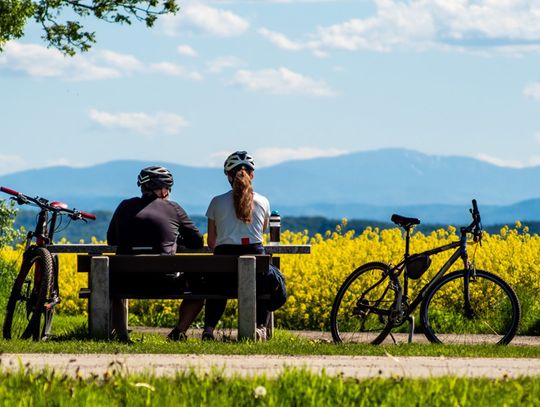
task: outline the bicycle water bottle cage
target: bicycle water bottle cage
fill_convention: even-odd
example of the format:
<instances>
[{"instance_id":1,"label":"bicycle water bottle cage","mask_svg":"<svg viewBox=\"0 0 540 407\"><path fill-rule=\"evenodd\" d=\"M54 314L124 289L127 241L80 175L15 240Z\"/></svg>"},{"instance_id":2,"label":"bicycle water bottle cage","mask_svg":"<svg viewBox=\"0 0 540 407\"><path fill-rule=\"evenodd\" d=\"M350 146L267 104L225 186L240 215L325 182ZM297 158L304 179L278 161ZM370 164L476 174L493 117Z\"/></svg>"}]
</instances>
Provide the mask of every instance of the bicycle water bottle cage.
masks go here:
<instances>
[{"instance_id":1,"label":"bicycle water bottle cage","mask_svg":"<svg viewBox=\"0 0 540 407\"><path fill-rule=\"evenodd\" d=\"M430 256L426 255L413 255L407 260L406 267L406 272L408 277L412 279L418 279L427 271L431 264L431 260Z\"/></svg>"},{"instance_id":2,"label":"bicycle water bottle cage","mask_svg":"<svg viewBox=\"0 0 540 407\"><path fill-rule=\"evenodd\" d=\"M401 216L402 215L393 214L391 218L391 221L400 226L406 229L410 229L412 226L420 224L420 220L416 218L412 218Z\"/></svg>"}]
</instances>

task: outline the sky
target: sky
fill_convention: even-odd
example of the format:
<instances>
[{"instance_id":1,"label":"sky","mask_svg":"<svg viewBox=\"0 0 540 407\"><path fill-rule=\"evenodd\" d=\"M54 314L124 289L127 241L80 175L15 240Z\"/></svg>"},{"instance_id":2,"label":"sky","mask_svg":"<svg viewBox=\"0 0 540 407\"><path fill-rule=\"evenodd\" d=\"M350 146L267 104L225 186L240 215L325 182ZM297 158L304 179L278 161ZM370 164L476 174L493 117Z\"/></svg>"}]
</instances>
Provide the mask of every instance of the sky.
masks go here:
<instances>
[{"instance_id":1,"label":"sky","mask_svg":"<svg viewBox=\"0 0 540 407\"><path fill-rule=\"evenodd\" d=\"M304 159L385 148L406 148L430 154L470 156L502 166L521 167L540 165L540 0L180 0L181 11L175 16L162 16L151 30L137 23L127 27L89 20L82 23L96 32L97 43L90 52L67 58L43 42L39 25L29 24L23 38L6 44L0 56L0 174L55 165L88 166L121 158L199 166L221 166L228 153L242 149L249 151L260 168L293 159Z\"/></svg>"}]
</instances>

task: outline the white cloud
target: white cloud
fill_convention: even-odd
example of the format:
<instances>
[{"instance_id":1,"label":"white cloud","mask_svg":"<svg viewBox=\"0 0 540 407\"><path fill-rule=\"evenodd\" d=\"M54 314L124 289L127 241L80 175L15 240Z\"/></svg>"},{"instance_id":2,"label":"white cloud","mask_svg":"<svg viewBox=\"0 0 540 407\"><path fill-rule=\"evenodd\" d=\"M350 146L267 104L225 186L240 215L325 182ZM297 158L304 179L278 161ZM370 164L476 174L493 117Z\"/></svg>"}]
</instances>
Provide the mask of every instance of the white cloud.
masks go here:
<instances>
[{"instance_id":1,"label":"white cloud","mask_svg":"<svg viewBox=\"0 0 540 407\"><path fill-rule=\"evenodd\" d=\"M483 153L479 153L476 157L478 159L500 167L521 168L540 165L540 156L531 156L523 160L502 159L494 156Z\"/></svg>"},{"instance_id":2,"label":"white cloud","mask_svg":"<svg viewBox=\"0 0 540 407\"><path fill-rule=\"evenodd\" d=\"M283 95L296 93L314 96L333 96L337 94L323 82L315 80L292 71L286 68L282 67L277 69L266 69L257 71L239 70L236 74L233 83L237 84L251 91L260 91L277 95Z\"/></svg>"},{"instance_id":3,"label":"white cloud","mask_svg":"<svg viewBox=\"0 0 540 407\"><path fill-rule=\"evenodd\" d=\"M117 69L121 72L129 72L144 71L144 64L132 55L127 54L123 54L108 50L102 50L97 52L96 58L100 62L110 65Z\"/></svg>"},{"instance_id":4,"label":"white cloud","mask_svg":"<svg viewBox=\"0 0 540 407\"><path fill-rule=\"evenodd\" d=\"M335 148L328 149L324 149L309 147L287 148L272 147L262 148L249 152L253 157L255 162L256 168L262 168L278 164L286 161L297 160L304 160L323 157L332 157L349 153L349 151ZM220 151L210 155L210 165L216 167L220 167L231 152L232 151Z\"/></svg>"},{"instance_id":5,"label":"white cloud","mask_svg":"<svg viewBox=\"0 0 540 407\"><path fill-rule=\"evenodd\" d=\"M219 57L212 60L207 63L208 71L212 73L221 73L224 69L228 69L238 67L244 64L243 61L236 57L232 56L225 56L223 57Z\"/></svg>"},{"instance_id":6,"label":"white cloud","mask_svg":"<svg viewBox=\"0 0 540 407\"><path fill-rule=\"evenodd\" d=\"M108 50L97 50L86 54L68 58L55 49L50 49L34 44L24 44L16 42L10 42L5 45L4 53L0 55L0 69L6 69L23 73L29 76L39 78L58 78L69 81L87 81L111 79L137 74L149 74L156 73L180 77L193 80L200 80L204 77L199 73L169 62L163 62L146 65L132 55L119 53Z\"/></svg>"},{"instance_id":7,"label":"white cloud","mask_svg":"<svg viewBox=\"0 0 540 407\"><path fill-rule=\"evenodd\" d=\"M257 32L279 48L287 50L291 50L294 51L303 49L307 47L307 44L304 44L290 40L284 34L272 31L265 28L260 28Z\"/></svg>"},{"instance_id":8,"label":"white cloud","mask_svg":"<svg viewBox=\"0 0 540 407\"><path fill-rule=\"evenodd\" d=\"M191 46L187 45L179 45L177 48L178 53L185 56L192 57L197 57L198 55L197 53Z\"/></svg>"},{"instance_id":9,"label":"white cloud","mask_svg":"<svg viewBox=\"0 0 540 407\"><path fill-rule=\"evenodd\" d=\"M324 50L339 49L352 51L359 50L367 50L383 52L398 48L408 48L422 50L434 48L517 56L530 52L540 53L540 5L538 0L521 0L517 1L501 0L412 0L408 1L396 0L374 0L376 12L368 18L354 18L338 24L320 27L303 40L292 40L283 34L264 29L259 30L260 34L282 49L293 50L309 49L314 50Z\"/></svg>"},{"instance_id":10,"label":"white cloud","mask_svg":"<svg viewBox=\"0 0 540 407\"><path fill-rule=\"evenodd\" d=\"M89 116L91 120L106 128L114 129L115 128L123 129L147 136L155 136L163 134L168 135L174 135L179 134L182 129L189 126L187 120L177 114L160 112L153 115L141 112L119 113L111 113L90 109Z\"/></svg>"},{"instance_id":11,"label":"white cloud","mask_svg":"<svg viewBox=\"0 0 540 407\"><path fill-rule=\"evenodd\" d=\"M203 80L203 75L196 71L191 71L180 65L168 62L160 62L162 63L151 64L149 68L150 71L159 73L171 76L175 76L187 78L193 80Z\"/></svg>"},{"instance_id":12,"label":"white cloud","mask_svg":"<svg viewBox=\"0 0 540 407\"><path fill-rule=\"evenodd\" d=\"M324 149L308 147L300 147L298 148L262 148L255 151L254 156L261 167L271 166L285 161L296 160L303 160L324 157L332 157L350 153L346 150L331 148L333 149Z\"/></svg>"},{"instance_id":13,"label":"white cloud","mask_svg":"<svg viewBox=\"0 0 540 407\"><path fill-rule=\"evenodd\" d=\"M47 78L59 77L74 81L95 80L116 78L121 76L121 72L115 67L100 66L91 60L78 55L74 57L67 57L62 54L56 49L49 49L39 45L31 44L24 44L16 42L8 42L5 46L3 58L0 61L0 65L12 70L24 72L29 76Z\"/></svg>"},{"instance_id":14,"label":"white cloud","mask_svg":"<svg viewBox=\"0 0 540 407\"><path fill-rule=\"evenodd\" d=\"M537 83L532 83L526 86L523 92L525 96L526 96L535 100L540 101L540 82L535 82Z\"/></svg>"},{"instance_id":15,"label":"white cloud","mask_svg":"<svg viewBox=\"0 0 540 407\"><path fill-rule=\"evenodd\" d=\"M8 155L0 154L0 174L7 174L19 171L27 168L28 164L25 159L19 156L15 155Z\"/></svg>"},{"instance_id":16,"label":"white cloud","mask_svg":"<svg viewBox=\"0 0 540 407\"><path fill-rule=\"evenodd\" d=\"M230 11L216 8L197 2L185 2L177 15L165 15L160 18L160 25L165 34L175 36L187 29L193 30L220 37L230 37L240 35L247 31L250 25L248 21Z\"/></svg>"}]
</instances>

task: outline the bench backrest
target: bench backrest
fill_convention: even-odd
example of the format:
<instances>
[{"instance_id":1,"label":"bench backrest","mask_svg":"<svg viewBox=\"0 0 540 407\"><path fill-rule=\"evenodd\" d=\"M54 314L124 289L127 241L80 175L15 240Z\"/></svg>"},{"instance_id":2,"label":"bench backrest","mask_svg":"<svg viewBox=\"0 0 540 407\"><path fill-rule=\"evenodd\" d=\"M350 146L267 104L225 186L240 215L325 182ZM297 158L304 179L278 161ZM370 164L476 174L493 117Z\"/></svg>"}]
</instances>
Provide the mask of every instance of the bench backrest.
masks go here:
<instances>
[{"instance_id":1,"label":"bench backrest","mask_svg":"<svg viewBox=\"0 0 540 407\"><path fill-rule=\"evenodd\" d=\"M225 255L181 255L171 256L149 255L115 255L109 256L109 270L110 296L120 298L182 298L198 296L205 298L237 298L238 272L238 257ZM270 255L255 255L256 273L263 273L269 269L270 261ZM210 286L212 290L208 292L208 287L204 282L219 274L221 281L226 281L231 284L225 284L229 289L223 291L215 288L215 284ZM78 272L90 272L92 255L78 255ZM174 276L179 272L182 276ZM226 277L224 272L231 275ZM230 287L234 287L231 291Z\"/></svg>"}]
</instances>

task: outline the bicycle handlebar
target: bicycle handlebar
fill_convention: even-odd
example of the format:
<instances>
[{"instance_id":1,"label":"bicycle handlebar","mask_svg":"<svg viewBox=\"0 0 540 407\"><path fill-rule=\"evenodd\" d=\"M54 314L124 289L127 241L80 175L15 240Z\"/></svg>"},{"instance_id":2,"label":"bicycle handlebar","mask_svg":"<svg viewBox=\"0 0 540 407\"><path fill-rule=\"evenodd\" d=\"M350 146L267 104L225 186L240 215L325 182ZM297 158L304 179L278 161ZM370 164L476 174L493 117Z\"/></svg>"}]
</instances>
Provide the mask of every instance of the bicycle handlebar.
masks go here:
<instances>
[{"instance_id":1,"label":"bicycle handlebar","mask_svg":"<svg viewBox=\"0 0 540 407\"><path fill-rule=\"evenodd\" d=\"M26 204L31 202L43 209L59 213L64 213L68 214L70 218L74 220L85 219L92 220L96 220L96 216L90 213L73 209L64 208L57 205L51 205L48 200L38 197L33 198L9 188L4 187L0 186L0 191L8 194L14 197L11 199L15 199L19 205Z\"/></svg>"},{"instance_id":2,"label":"bicycle handlebar","mask_svg":"<svg viewBox=\"0 0 540 407\"><path fill-rule=\"evenodd\" d=\"M477 203L476 199L472 199L472 209L469 209L473 219L472 223L467 227L463 228L465 233L473 233L473 240L476 242L481 242L482 236L482 227L480 214Z\"/></svg>"},{"instance_id":3,"label":"bicycle handlebar","mask_svg":"<svg viewBox=\"0 0 540 407\"><path fill-rule=\"evenodd\" d=\"M14 190L4 187L0 187L0 191L8 194L16 196L20 195L20 193Z\"/></svg>"}]
</instances>

